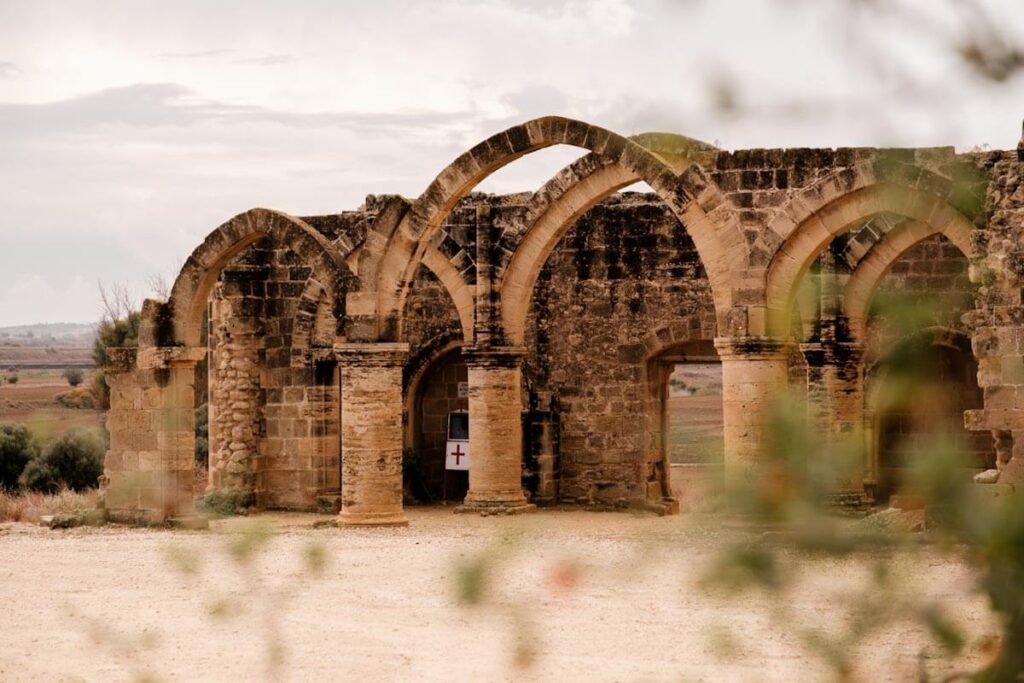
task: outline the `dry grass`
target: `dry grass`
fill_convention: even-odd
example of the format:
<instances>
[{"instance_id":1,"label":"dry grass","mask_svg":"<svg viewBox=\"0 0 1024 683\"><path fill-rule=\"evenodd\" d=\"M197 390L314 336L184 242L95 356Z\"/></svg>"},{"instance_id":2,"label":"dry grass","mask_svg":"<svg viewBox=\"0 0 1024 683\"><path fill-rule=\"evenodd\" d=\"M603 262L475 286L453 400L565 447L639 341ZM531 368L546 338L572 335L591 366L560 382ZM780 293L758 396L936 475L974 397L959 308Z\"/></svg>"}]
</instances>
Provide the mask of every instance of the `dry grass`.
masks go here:
<instances>
[{"instance_id":1,"label":"dry grass","mask_svg":"<svg viewBox=\"0 0 1024 683\"><path fill-rule=\"evenodd\" d=\"M55 494L19 491L14 492L0 491L0 522L19 522L38 523L41 516L55 514L94 509L97 502L97 490L91 490L81 493L65 489Z\"/></svg>"}]
</instances>

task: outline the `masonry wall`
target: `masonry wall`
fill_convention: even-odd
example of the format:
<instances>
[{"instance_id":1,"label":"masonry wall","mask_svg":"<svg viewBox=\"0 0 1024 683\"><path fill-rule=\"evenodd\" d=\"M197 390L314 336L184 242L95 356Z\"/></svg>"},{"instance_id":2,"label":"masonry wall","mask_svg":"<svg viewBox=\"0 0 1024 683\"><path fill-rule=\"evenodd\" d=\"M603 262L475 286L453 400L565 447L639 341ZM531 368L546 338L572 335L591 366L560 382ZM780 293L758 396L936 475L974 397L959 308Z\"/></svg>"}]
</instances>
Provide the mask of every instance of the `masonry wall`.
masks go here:
<instances>
[{"instance_id":1,"label":"masonry wall","mask_svg":"<svg viewBox=\"0 0 1024 683\"><path fill-rule=\"evenodd\" d=\"M868 343L870 355L877 357L884 354L887 346L891 346L895 340L891 338L894 327L903 327L906 323L886 319L900 313L892 307L914 305L921 317L917 324L923 326L937 326L970 334L971 327L964 319L965 314L973 310L977 287L971 283L968 276L969 262L965 255L943 235L935 235L914 245L896 261L879 285L870 314Z\"/></svg>"},{"instance_id":2,"label":"masonry wall","mask_svg":"<svg viewBox=\"0 0 1024 683\"><path fill-rule=\"evenodd\" d=\"M564 237L541 271L532 299L527 332L527 373L532 389L550 391L559 423L560 497L565 502L616 504L645 494L649 482L657 484L656 468L661 459L659 445L648 431L653 408L647 374L650 351L644 343L654 337L667 349L674 344L714 337L714 317L709 284L689 234L667 207L650 195L616 195L587 212Z\"/></svg>"},{"instance_id":3,"label":"masonry wall","mask_svg":"<svg viewBox=\"0 0 1024 683\"><path fill-rule=\"evenodd\" d=\"M588 211L560 241L540 273L531 302L527 325L523 423L532 426L535 411L546 414L546 449L555 455L559 499L565 502L612 505L637 497L654 497L662 478L659 433L652 415L661 408L652 389L651 360L663 351L717 336L709 284L687 230L654 194L615 194ZM338 372L334 365L296 362L309 348L299 348L296 312L314 320L303 339L329 342L336 336L317 322L331 318L326 309L301 311L300 288L311 270L294 255L271 244L258 264L265 274L249 283L249 294L226 291L218 296L238 296L231 325L218 328L213 352L229 359L223 369L211 368L211 389L229 387L213 401L226 407L217 419L218 463L234 458L224 435L242 427L258 435L251 471L258 500L264 506L302 507L314 504L318 495L338 489ZM914 180L923 168L935 175L926 182L946 183L962 168L985 160L957 158L949 147L923 150L751 150L714 155L708 172L734 204L755 264L767 261L778 247L778 237L763 227L801 190L839 171L838 184L852 183L854 166L868 161L891 176ZM523 233L530 194L495 196L471 194L458 204L431 242L467 284L485 291L490 278L497 277ZM964 313L974 311L966 259L943 237L932 238L912 249L893 266L880 289L939 300L932 323L972 335L978 322L965 323ZM462 341L462 328L454 304L437 278L421 265L407 300L400 339L410 344L404 389L416 373L427 372L422 397L439 400L449 392L447 369L425 367L438 350ZM360 246L369 238L376 217L393 198L371 196L360 210L304 219L347 255L354 270L361 268ZM847 280L861 258L888 228L877 215L838 239L811 271L815 279L827 260L840 285ZM439 411L407 410L407 446L436 449L435 424ZM827 324L823 298L795 318L794 331L799 341L821 341ZM490 333L499 312L490 294L475 312L477 330ZM879 337L884 312L875 311L868 342L870 358L880 357L890 340ZM792 348L789 379L793 387L807 387L806 355ZM258 389L239 385L239 366L259 364ZM951 192L950 204L967 206L977 198L976 182L966 194ZM1006 192L1018 192L1012 170L1002 174ZM981 362L981 374L996 382L994 363ZM259 417L234 409L253 404ZM988 397L1000 399L1007 392L993 389ZM259 327L246 327L246 310ZM989 197L994 206L1006 197Z\"/></svg>"},{"instance_id":4,"label":"masonry wall","mask_svg":"<svg viewBox=\"0 0 1024 683\"><path fill-rule=\"evenodd\" d=\"M210 300L210 438L211 446L209 491L240 492L262 508L308 509L316 507L319 496L338 493L340 487L339 380L335 363L317 363L308 357L308 345L318 337L319 310L301 311L301 297L311 269L294 253L265 239L243 252L224 270Z\"/></svg>"},{"instance_id":5,"label":"masonry wall","mask_svg":"<svg viewBox=\"0 0 1024 683\"><path fill-rule=\"evenodd\" d=\"M257 470L258 444L263 423L263 408L260 384L260 369L263 359L263 337L262 333L263 291L262 284L266 277L266 268L258 266L237 266L224 273L214 292L209 310L209 384L208 399L210 448L208 491L237 491L246 496L253 491Z\"/></svg>"}]
</instances>

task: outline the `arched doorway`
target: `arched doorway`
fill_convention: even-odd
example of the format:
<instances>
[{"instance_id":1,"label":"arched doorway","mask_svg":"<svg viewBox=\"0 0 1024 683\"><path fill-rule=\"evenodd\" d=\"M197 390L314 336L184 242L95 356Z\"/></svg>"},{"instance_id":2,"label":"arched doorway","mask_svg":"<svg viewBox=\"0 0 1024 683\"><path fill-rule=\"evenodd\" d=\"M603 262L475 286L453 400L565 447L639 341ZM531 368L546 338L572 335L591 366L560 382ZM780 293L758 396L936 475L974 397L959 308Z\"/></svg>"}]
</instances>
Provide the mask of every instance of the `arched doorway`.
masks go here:
<instances>
[{"instance_id":1,"label":"arched doorway","mask_svg":"<svg viewBox=\"0 0 1024 683\"><path fill-rule=\"evenodd\" d=\"M983 407L983 395L977 381L977 364L972 353L969 339L962 333L937 328L927 330L904 342L873 367L869 376L874 435L872 460L875 469L878 499L883 502L904 491L909 469L913 463L932 454L937 445L954 449L961 457L965 478L984 469L995 467L995 453L989 433L969 432L964 425L964 411Z\"/></svg>"},{"instance_id":2,"label":"arched doorway","mask_svg":"<svg viewBox=\"0 0 1024 683\"><path fill-rule=\"evenodd\" d=\"M441 348L411 377L408 388L407 409L406 452L404 458L404 484L406 497L419 502L462 502L468 490L468 470L446 470L446 448L451 420L459 421L459 416L468 414L468 371L459 345L454 343Z\"/></svg>"}]
</instances>

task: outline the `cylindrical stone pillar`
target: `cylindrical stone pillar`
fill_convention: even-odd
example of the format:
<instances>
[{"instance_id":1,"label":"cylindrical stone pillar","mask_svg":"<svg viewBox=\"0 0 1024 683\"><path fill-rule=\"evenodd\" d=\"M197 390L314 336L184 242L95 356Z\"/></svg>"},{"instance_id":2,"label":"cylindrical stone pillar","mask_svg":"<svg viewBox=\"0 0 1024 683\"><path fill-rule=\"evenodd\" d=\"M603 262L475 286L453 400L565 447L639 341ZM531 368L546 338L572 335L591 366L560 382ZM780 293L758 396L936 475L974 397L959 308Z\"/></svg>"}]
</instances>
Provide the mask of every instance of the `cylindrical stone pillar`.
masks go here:
<instances>
[{"instance_id":1,"label":"cylindrical stone pillar","mask_svg":"<svg viewBox=\"0 0 1024 683\"><path fill-rule=\"evenodd\" d=\"M785 346L780 340L756 337L752 338L716 338L715 343L722 365L723 423L725 456L724 461L724 472L726 483L735 482L750 472L757 464L765 459L769 445L768 429L776 402L783 399L788 383L788 361Z\"/></svg>"},{"instance_id":2,"label":"cylindrical stone pillar","mask_svg":"<svg viewBox=\"0 0 1024 683\"><path fill-rule=\"evenodd\" d=\"M535 510L535 506L527 502L521 485L523 435L522 428L521 367L525 350L518 347L498 347L494 348L467 348L462 352L468 368L469 402L469 491L459 511L488 511L515 513Z\"/></svg>"},{"instance_id":3,"label":"cylindrical stone pillar","mask_svg":"<svg viewBox=\"0 0 1024 683\"><path fill-rule=\"evenodd\" d=\"M408 353L408 344L368 343L336 345L335 351L341 370L341 486L342 506L339 518L339 525L404 525L408 523L402 504L402 368Z\"/></svg>"}]
</instances>

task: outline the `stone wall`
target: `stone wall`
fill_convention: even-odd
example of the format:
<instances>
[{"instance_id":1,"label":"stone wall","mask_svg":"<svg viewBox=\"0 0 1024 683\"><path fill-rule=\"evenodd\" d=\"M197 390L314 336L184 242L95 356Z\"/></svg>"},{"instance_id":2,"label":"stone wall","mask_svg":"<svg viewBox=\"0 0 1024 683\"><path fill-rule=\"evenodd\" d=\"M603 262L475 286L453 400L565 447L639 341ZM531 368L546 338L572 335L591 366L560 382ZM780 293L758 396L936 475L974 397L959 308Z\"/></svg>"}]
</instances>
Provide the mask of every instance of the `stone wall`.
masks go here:
<instances>
[{"instance_id":1,"label":"stone wall","mask_svg":"<svg viewBox=\"0 0 1024 683\"><path fill-rule=\"evenodd\" d=\"M551 392L559 421L560 497L565 502L613 504L646 494L647 482L657 478L654 469L661 459L660 446L650 436L650 422L657 405L649 400L648 360L657 351L677 344L715 337L710 288L690 236L668 208L651 195L617 195L589 211L564 237L542 270L532 300L527 336L527 372L532 388Z\"/></svg>"},{"instance_id":2,"label":"stone wall","mask_svg":"<svg viewBox=\"0 0 1024 683\"><path fill-rule=\"evenodd\" d=\"M449 395L453 376L469 378L470 429L489 456L473 448L479 468L466 501L472 509L526 508L516 475L537 499L609 506L668 496L661 390L674 355L714 342L723 366L723 433L737 472L762 456L771 400L789 383L810 397L810 413L829 438L864 424L864 370L923 327L972 337L984 407L969 381L970 364L942 378L961 398L946 417L967 409L969 428L996 436L999 467L1024 448L1024 177L1021 152L955 154L953 148L720 151L671 134L626 139L583 123L547 117L500 133L461 156L416 200L373 195L357 210L298 219L260 208L241 214L211 233L182 270L169 303L147 302L138 360L119 368L108 475L119 482L159 461L160 484L141 480L152 512L181 494L192 397L199 340L196 323L214 279L210 323L211 489L250 492L260 507L310 507L348 481L378 488L341 491L350 523L401 523L399 473L401 445L437 448L438 418L457 404ZM567 143L592 150L533 194L494 196L464 192L483 176L531 149ZM937 301L930 316L914 316L917 329L899 328L903 316L881 305L887 293ZM639 178L660 194L614 193ZM436 360L461 345L464 370ZM921 435L897 420L888 435L912 440ZM387 464L374 470L373 450L381 447ZM862 486L860 473L843 479L847 489Z\"/></svg>"},{"instance_id":3,"label":"stone wall","mask_svg":"<svg viewBox=\"0 0 1024 683\"><path fill-rule=\"evenodd\" d=\"M209 492L236 492L262 508L310 509L316 506L319 496L337 493L340 487L339 394L338 370L334 362L316 362L308 353L319 335L320 310L302 311L301 298L311 269L292 251L265 239L241 253L223 273L210 299L210 465Z\"/></svg>"},{"instance_id":4,"label":"stone wall","mask_svg":"<svg viewBox=\"0 0 1024 683\"><path fill-rule=\"evenodd\" d=\"M260 370L263 359L263 285L267 275L267 266L239 264L225 272L212 297L209 316L209 366L208 381L209 441L210 445L208 491L235 492L248 499L253 494L257 465L258 443L262 429L263 409L260 385Z\"/></svg>"},{"instance_id":5,"label":"stone wall","mask_svg":"<svg viewBox=\"0 0 1024 683\"><path fill-rule=\"evenodd\" d=\"M879 477L878 492L881 500L898 491L904 483L908 469L915 460L934 456L936 448L951 448L963 456L963 467L973 473L995 466L995 453L991 436L983 432L967 432L964 423L964 411L982 408L983 396L977 382L977 365L966 345L954 346L935 344L926 339L916 350L922 375L920 383L904 400L888 405L876 415ZM868 381L885 383L885 365ZM901 395L899 389L887 391L888 399Z\"/></svg>"},{"instance_id":6,"label":"stone wall","mask_svg":"<svg viewBox=\"0 0 1024 683\"><path fill-rule=\"evenodd\" d=\"M997 443L997 465L1002 471L1013 459L1024 464L1024 326L1024 260L1020 248L1024 241L1024 154L1019 147L1017 153L992 153L979 161L992 179L985 198L986 221L974 237L983 248L984 257L977 265L977 278L983 283L979 293L980 303L969 316L974 332L972 343L979 369L978 379L984 393L984 409L967 412L968 429L991 432ZM1018 473L1013 480L1018 484L1024 481L1024 477Z\"/></svg>"},{"instance_id":7,"label":"stone wall","mask_svg":"<svg viewBox=\"0 0 1024 683\"><path fill-rule=\"evenodd\" d=\"M964 320L964 315L973 309L977 288L968 278L969 263L966 256L944 236L936 235L913 246L896 261L879 285L871 311L868 342L871 355L877 357L884 354L887 346L891 346L894 340L889 339L896 321L886 321L887 314L898 313L892 310L892 303L899 307L914 306L921 318L915 323L922 326L937 326L970 334L970 327Z\"/></svg>"}]
</instances>

